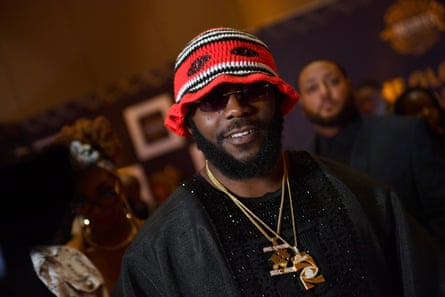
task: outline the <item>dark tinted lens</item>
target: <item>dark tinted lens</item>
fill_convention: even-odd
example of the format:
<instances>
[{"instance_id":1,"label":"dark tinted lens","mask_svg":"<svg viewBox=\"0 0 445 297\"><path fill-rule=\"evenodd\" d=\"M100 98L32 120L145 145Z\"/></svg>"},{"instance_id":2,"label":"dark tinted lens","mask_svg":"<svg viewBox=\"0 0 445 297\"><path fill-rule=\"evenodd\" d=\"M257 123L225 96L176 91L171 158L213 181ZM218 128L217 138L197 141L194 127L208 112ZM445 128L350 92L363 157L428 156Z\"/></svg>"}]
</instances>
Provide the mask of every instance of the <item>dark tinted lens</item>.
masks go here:
<instances>
[{"instance_id":1,"label":"dark tinted lens","mask_svg":"<svg viewBox=\"0 0 445 297\"><path fill-rule=\"evenodd\" d=\"M108 207L113 205L118 201L119 197L117 192L113 190L114 191L110 191L104 194L103 195L97 202L98 205L102 207Z\"/></svg>"},{"instance_id":2,"label":"dark tinted lens","mask_svg":"<svg viewBox=\"0 0 445 297\"><path fill-rule=\"evenodd\" d=\"M99 207L104 208L112 206L118 202L119 198L119 194L114 190L109 190L101 195L100 197L95 200L91 202L87 201L86 198L79 194L77 194L75 198L71 204L71 208L75 213L85 215L91 212L94 207Z\"/></svg>"},{"instance_id":3,"label":"dark tinted lens","mask_svg":"<svg viewBox=\"0 0 445 297\"><path fill-rule=\"evenodd\" d=\"M251 102L256 100L260 100L271 95L273 91L273 88L271 84L262 82L249 85L243 85L238 87L237 89L227 90L226 91L217 89L213 91L205 97L202 101L198 103L198 106L201 111L208 112L213 112L221 110L225 108L229 99L230 95L237 95L238 100L242 100L246 102Z\"/></svg>"},{"instance_id":4,"label":"dark tinted lens","mask_svg":"<svg viewBox=\"0 0 445 297\"><path fill-rule=\"evenodd\" d=\"M271 85L267 83L258 83L248 87L247 89L243 90L243 98L248 101L252 101L262 99L271 95L273 90Z\"/></svg>"},{"instance_id":5,"label":"dark tinted lens","mask_svg":"<svg viewBox=\"0 0 445 297\"><path fill-rule=\"evenodd\" d=\"M227 104L229 98L227 95L226 97L219 95L219 96L215 94L209 94L211 95L205 97L198 105L201 111L208 112L213 112L218 111L224 109Z\"/></svg>"},{"instance_id":6,"label":"dark tinted lens","mask_svg":"<svg viewBox=\"0 0 445 297\"><path fill-rule=\"evenodd\" d=\"M92 206L90 203L80 202L77 201L72 203L71 207L74 212L78 214L86 214L90 212L92 207Z\"/></svg>"}]
</instances>

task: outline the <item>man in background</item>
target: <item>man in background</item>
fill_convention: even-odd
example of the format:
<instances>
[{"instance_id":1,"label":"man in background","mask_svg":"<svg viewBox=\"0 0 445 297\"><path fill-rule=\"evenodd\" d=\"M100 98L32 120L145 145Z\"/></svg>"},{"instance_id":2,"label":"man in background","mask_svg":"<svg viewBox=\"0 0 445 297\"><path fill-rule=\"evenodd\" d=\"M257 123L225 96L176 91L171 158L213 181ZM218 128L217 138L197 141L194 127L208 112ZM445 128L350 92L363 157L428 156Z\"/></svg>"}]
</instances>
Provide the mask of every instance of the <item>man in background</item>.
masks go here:
<instances>
[{"instance_id":1,"label":"man in background","mask_svg":"<svg viewBox=\"0 0 445 297\"><path fill-rule=\"evenodd\" d=\"M335 62L330 60L315 60L307 64L302 68L297 77L297 83L301 97L300 103L306 116L312 123L316 132L314 140L310 145L309 150L326 157L342 162L367 173L385 182L395 189L408 211L440 239L445 240L445 159L441 152L432 143L426 123L421 119L390 116L362 116L355 103L354 93L351 80L347 75L345 70Z\"/></svg>"},{"instance_id":2,"label":"man in background","mask_svg":"<svg viewBox=\"0 0 445 297\"><path fill-rule=\"evenodd\" d=\"M355 89L355 98L357 107L361 113L365 114L384 115L388 113L388 105L386 101L383 96L381 86L377 81L372 80L368 80L359 84Z\"/></svg>"}]
</instances>

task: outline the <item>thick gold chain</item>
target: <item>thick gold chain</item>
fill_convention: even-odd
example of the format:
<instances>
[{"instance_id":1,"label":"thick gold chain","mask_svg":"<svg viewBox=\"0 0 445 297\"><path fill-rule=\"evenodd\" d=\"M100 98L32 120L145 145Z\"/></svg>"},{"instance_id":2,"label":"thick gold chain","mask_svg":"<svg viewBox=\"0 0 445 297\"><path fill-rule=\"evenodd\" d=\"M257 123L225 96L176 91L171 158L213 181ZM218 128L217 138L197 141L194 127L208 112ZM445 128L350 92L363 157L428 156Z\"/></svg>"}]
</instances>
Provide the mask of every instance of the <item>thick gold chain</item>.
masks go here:
<instances>
[{"instance_id":1,"label":"thick gold chain","mask_svg":"<svg viewBox=\"0 0 445 297\"><path fill-rule=\"evenodd\" d=\"M253 224L266 238L275 245L277 240L278 238L281 242L289 247L293 247L280 235L281 230L284 205L286 188L288 192L290 206L292 223L294 240L294 247L297 247L297 240L293 206L289 180L288 178L287 161L285 154L283 152L283 170L281 197L277 226L277 230L275 231L256 215L229 191L213 174L208 165L208 160L205 161L206 172L212 182L216 187L218 189L228 196L234 203ZM269 235L270 233L273 237Z\"/></svg>"},{"instance_id":2,"label":"thick gold chain","mask_svg":"<svg viewBox=\"0 0 445 297\"><path fill-rule=\"evenodd\" d=\"M296 225L290 185L288 176L287 161L284 151L282 155L283 163L283 175L281 185L281 198L277 226L277 230L275 231L249 209L224 186L212 173L208 165L208 159L205 163L206 171L208 176L217 189L218 189L228 196L234 203L253 224L272 244L272 247L263 247L263 252L273 252L272 256L268 259L273 263L273 268L270 272L270 276L275 276L290 273L300 272L299 278L305 289L308 290L312 288L317 284L325 282L324 276L319 273L319 269L315 261L312 256L305 252L300 252L297 247ZM280 234L281 230L285 196L286 188L288 193L291 216L294 241L294 245L290 245ZM277 243L280 239L281 244Z\"/></svg>"}]
</instances>

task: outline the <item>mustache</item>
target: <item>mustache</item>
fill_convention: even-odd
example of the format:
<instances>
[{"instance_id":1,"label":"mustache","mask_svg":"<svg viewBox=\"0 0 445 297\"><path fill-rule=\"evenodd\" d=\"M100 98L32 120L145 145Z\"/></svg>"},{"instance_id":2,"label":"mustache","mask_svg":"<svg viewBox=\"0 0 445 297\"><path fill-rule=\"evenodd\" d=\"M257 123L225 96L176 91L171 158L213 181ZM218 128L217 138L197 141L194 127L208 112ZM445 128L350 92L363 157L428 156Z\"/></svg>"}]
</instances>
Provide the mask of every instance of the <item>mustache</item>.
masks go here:
<instances>
[{"instance_id":1,"label":"mustache","mask_svg":"<svg viewBox=\"0 0 445 297\"><path fill-rule=\"evenodd\" d=\"M230 123L226 128L219 132L217 136L217 140L219 141L225 138L224 135L230 134L229 133L233 130L238 129L244 126L254 126L258 128L260 130L265 130L268 126L263 122L253 120L244 118L239 118L241 119L237 119Z\"/></svg>"},{"instance_id":2,"label":"mustache","mask_svg":"<svg viewBox=\"0 0 445 297\"><path fill-rule=\"evenodd\" d=\"M238 129L244 126L255 126L261 129L262 129L266 128L266 124L264 122L258 121L253 120L244 118L239 118L241 119L234 120L234 121L230 123L230 125L225 128L222 132L223 133L228 133L232 131L233 130Z\"/></svg>"},{"instance_id":3,"label":"mustache","mask_svg":"<svg viewBox=\"0 0 445 297\"><path fill-rule=\"evenodd\" d=\"M331 95L327 94L329 95L326 95L322 97L322 101L320 102L324 103L326 102L331 103L338 104L338 101L334 99Z\"/></svg>"}]
</instances>

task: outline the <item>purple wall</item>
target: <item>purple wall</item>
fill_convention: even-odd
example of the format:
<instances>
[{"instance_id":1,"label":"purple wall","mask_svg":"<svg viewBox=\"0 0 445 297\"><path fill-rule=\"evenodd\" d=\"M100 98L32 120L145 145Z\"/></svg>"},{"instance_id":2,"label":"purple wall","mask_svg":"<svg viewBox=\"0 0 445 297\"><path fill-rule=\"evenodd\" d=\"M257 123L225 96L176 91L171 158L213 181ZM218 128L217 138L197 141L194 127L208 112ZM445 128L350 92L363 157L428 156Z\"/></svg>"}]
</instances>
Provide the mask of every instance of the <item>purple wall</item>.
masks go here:
<instances>
[{"instance_id":1,"label":"purple wall","mask_svg":"<svg viewBox=\"0 0 445 297\"><path fill-rule=\"evenodd\" d=\"M294 86L297 73L304 64L311 60L321 58L333 59L343 66L356 84L368 79L375 79L385 85L393 97L405 87L419 82L435 90L445 98L445 17L440 10L445 7L444 1L420 1L400 0L396 1L382 0L377 1L345 0L341 1L332 1L311 11L300 14L255 32L263 40L269 45L275 57L281 76ZM313 135L311 124L306 120L298 107L286 118L284 144L287 148L304 149L310 141ZM392 29L399 24L399 30L392 40L401 48L393 49L391 43L380 38L382 32L386 29ZM439 29L438 24L432 21L438 21L443 28ZM406 30L400 32L400 28Z\"/></svg>"}]
</instances>

